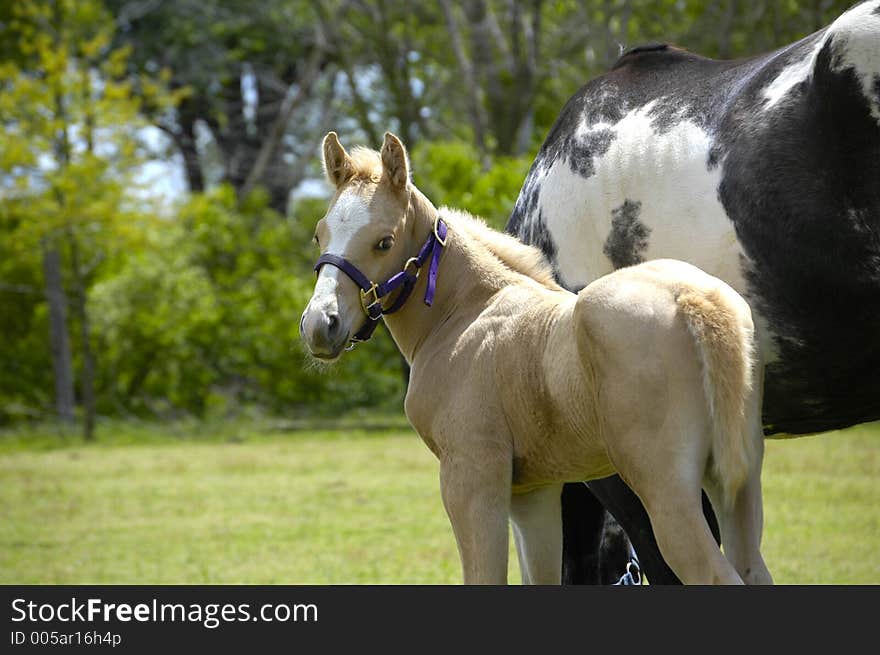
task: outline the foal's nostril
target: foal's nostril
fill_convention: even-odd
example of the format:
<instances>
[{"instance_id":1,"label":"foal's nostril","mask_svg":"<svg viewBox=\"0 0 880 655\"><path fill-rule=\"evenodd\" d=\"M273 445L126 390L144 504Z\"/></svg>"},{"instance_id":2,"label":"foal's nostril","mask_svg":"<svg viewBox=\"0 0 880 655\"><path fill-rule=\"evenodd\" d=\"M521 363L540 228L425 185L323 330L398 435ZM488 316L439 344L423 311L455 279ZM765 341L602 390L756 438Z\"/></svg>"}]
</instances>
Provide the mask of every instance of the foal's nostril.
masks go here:
<instances>
[{"instance_id":1,"label":"foal's nostril","mask_svg":"<svg viewBox=\"0 0 880 655\"><path fill-rule=\"evenodd\" d=\"M337 313L328 313L327 316L328 332L328 336L332 339L337 335L340 326L339 317Z\"/></svg>"}]
</instances>

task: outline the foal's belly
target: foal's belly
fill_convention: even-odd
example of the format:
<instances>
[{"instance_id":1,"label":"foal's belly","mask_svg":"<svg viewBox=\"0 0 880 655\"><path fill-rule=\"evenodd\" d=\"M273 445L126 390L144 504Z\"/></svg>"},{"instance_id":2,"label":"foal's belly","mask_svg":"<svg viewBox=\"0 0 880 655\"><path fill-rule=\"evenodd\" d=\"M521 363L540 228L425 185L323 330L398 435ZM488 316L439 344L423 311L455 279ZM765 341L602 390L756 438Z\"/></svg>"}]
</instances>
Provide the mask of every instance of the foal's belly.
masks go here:
<instances>
[{"instance_id":1,"label":"foal's belly","mask_svg":"<svg viewBox=\"0 0 880 655\"><path fill-rule=\"evenodd\" d=\"M497 395L499 414L494 422L505 425L512 443L513 451L512 487L515 494L551 484L604 477L613 473L600 441L596 409L586 367L579 349L576 323L573 317L577 300L574 294L555 292L537 292L529 286L518 290L509 286L495 308L503 320L490 331L494 339L488 366L492 371L492 389Z\"/></svg>"},{"instance_id":2,"label":"foal's belly","mask_svg":"<svg viewBox=\"0 0 880 655\"><path fill-rule=\"evenodd\" d=\"M585 435L563 430L556 430L545 434L537 429L519 440L515 438L515 452L513 462L512 491L517 494L553 484L591 480L610 476L616 472L607 456L604 448L595 440ZM526 438L530 442L527 449L517 451L516 445L522 447Z\"/></svg>"}]
</instances>

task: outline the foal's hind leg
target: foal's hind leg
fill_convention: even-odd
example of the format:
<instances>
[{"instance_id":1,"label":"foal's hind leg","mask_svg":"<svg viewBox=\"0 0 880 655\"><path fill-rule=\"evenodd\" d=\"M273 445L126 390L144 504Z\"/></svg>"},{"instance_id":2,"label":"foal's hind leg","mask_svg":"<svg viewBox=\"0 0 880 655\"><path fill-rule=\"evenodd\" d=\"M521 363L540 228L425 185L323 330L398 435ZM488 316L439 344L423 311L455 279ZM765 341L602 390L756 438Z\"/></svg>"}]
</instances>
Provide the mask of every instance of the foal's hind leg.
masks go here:
<instances>
[{"instance_id":1,"label":"foal's hind leg","mask_svg":"<svg viewBox=\"0 0 880 655\"><path fill-rule=\"evenodd\" d=\"M662 555L684 584L742 584L742 580L734 568L721 552L703 515L699 484L685 484L667 480L662 486L640 490Z\"/></svg>"},{"instance_id":2,"label":"foal's hind leg","mask_svg":"<svg viewBox=\"0 0 880 655\"><path fill-rule=\"evenodd\" d=\"M524 494L512 496L510 511L521 569L523 584L559 585L561 580L562 542L561 486L551 486Z\"/></svg>"},{"instance_id":3,"label":"foal's hind leg","mask_svg":"<svg viewBox=\"0 0 880 655\"><path fill-rule=\"evenodd\" d=\"M587 484L590 490L609 511L624 529L634 548L639 560L639 565L651 584L678 585L682 583L663 558L661 554L646 511L638 497L618 475L603 479L591 481ZM716 516L706 494L702 495L703 511L717 544L721 543L720 530ZM581 551L566 552L567 542L563 550L564 558L568 557L567 563L573 561ZM563 494L563 521L565 534L565 522L572 518L565 513L565 494ZM623 553L624 563L620 568L621 575L629 558L629 550ZM562 572L565 579L565 565Z\"/></svg>"},{"instance_id":4,"label":"foal's hind leg","mask_svg":"<svg viewBox=\"0 0 880 655\"><path fill-rule=\"evenodd\" d=\"M695 424L684 420L678 426L672 425L658 433L643 435L639 432L628 433L618 442L609 444L614 463L631 488L641 499L647 511L661 554L682 582L686 584L742 584L742 580L718 546L703 513L701 498L701 486L708 449L707 439L701 436L702 432L686 426Z\"/></svg>"}]
</instances>

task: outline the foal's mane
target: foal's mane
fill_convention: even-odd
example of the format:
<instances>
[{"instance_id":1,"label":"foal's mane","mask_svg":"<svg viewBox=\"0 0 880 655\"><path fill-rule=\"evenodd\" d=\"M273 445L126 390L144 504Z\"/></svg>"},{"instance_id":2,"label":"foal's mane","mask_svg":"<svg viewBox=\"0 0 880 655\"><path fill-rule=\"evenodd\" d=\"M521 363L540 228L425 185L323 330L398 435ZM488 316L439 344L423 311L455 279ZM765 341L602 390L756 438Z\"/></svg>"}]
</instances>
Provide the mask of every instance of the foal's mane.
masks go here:
<instances>
[{"instance_id":1,"label":"foal's mane","mask_svg":"<svg viewBox=\"0 0 880 655\"><path fill-rule=\"evenodd\" d=\"M490 228L483 220L464 211L442 206L438 211L444 219L450 218L449 224L455 232L465 232L468 237L482 246L485 252L479 254L493 258L509 269L533 279L546 287L556 290L562 289L555 280L552 268L540 249L525 244L514 237Z\"/></svg>"}]
</instances>

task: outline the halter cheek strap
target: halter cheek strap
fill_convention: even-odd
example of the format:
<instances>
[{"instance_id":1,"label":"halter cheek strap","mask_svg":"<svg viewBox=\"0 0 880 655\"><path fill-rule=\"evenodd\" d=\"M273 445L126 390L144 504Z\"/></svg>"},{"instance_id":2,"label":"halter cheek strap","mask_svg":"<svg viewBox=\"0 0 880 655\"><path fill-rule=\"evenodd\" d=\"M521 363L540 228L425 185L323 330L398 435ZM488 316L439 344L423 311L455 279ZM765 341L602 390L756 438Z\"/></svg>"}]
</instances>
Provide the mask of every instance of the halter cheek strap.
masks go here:
<instances>
[{"instance_id":1,"label":"halter cheek strap","mask_svg":"<svg viewBox=\"0 0 880 655\"><path fill-rule=\"evenodd\" d=\"M424 300L426 305L431 306L435 295L439 262L448 234L448 226L438 217L434 224L432 233L422 246L418 254L407 261L402 270L380 284L374 283L353 264L341 256L328 253L320 256L313 270L318 274L323 265L327 264L338 268L357 284L360 289L362 307L367 316L367 321L351 339L351 347L370 338L378 325L378 320L384 315L393 313L401 309L411 295L423 266L430 259L426 292ZM390 307L386 309L382 307L381 300L398 289L400 293Z\"/></svg>"}]
</instances>

